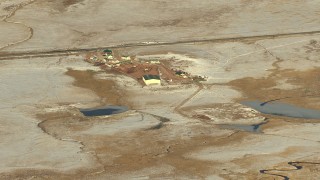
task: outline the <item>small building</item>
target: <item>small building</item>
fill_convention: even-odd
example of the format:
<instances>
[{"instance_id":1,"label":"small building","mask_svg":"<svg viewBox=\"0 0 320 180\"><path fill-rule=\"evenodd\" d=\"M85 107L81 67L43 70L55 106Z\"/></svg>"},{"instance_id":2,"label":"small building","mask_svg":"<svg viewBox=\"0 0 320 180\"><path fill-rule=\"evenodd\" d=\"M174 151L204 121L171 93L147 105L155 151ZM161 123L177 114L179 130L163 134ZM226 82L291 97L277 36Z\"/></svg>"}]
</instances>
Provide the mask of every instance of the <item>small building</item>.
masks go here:
<instances>
[{"instance_id":1,"label":"small building","mask_svg":"<svg viewBox=\"0 0 320 180\"><path fill-rule=\"evenodd\" d=\"M160 64L160 61L157 61L153 60L149 62L152 64Z\"/></svg>"},{"instance_id":2,"label":"small building","mask_svg":"<svg viewBox=\"0 0 320 180\"><path fill-rule=\"evenodd\" d=\"M110 60L114 59L113 55L106 55L106 59L109 60Z\"/></svg>"},{"instance_id":3,"label":"small building","mask_svg":"<svg viewBox=\"0 0 320 180\"><path fill-rule=\"evenodd\" d=\"M98 59L98 57L94 55L95 56L90 57L90 60L93 61L97 61Z\"/></svg>"},{"instance_id":4,"label":"small building","mask_svg":"<svg viewBox=\"0 0 320 180\"><path fill-rule=\"evenodd\" d=\"M160 76L158 75L143 75L142 79L143 79L144 82L147 86L152 85L161 85L161 83Z\"/></svg>"},{"instance_id":5,"label":"small building","mask_svg":"<svg viewBox=\"0 0 320 180\"><path fill-rule=\"evenodd\" d=\"M125 61L127 61L131 60L131 57L129 56L122 56L121 59Z\"/></svg>"},{"instance_id":6,"label":"small building","mask_svg":"<svg viewBox=\"0 0 320 180\"><path fill-rule=\"evenodd\" d=\"M110 55L113 54L112 50L108 49L105 49L103 52L106 54Z\"/></svg>"},{"instance_id":7,"label":"small building","mask_svg":"<svg viewBox=\"0 0 320 180\"><path fill-rule=\"evenodd\" d=\"M114 59L113 55L113 51L108 49L106 49L103 51L105 58L105 59L109 60Z\"/></svg>"}]
</instances>

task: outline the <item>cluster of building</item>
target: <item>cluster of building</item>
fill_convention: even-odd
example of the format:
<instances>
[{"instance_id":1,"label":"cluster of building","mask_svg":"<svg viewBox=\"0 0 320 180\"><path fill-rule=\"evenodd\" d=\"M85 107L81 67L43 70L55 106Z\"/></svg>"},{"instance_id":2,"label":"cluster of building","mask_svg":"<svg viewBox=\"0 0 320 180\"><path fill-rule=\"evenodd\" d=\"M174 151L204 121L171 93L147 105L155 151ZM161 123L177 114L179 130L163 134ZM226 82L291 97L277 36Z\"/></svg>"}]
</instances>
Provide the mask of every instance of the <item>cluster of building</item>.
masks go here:
<instances>
[{"instance_id":1,"label":"cluster of building","mask_svg":"<svg viewBox=\"0 0 320 180\"><path fill-rule=\"evenodd\" d=\"M109 49L106 49L100 52L94 52L88 53L85 60L97 66L99 66L103 69L111 69L131 77L135 79L142 84L149 86L150 85L155 85L181 83L189 83L193 81L205 81L207 77L197 76L192 76L191 74L179 69L171 69L167 67L170 65L165 65L157 59L140 59L134 58L130 56L121 56Z\"/></svg>"},{"instance_id":2,"label":"cluster of building","mask_svg":"<svg viewBox=\"0 0 320 180\"><path fill-rule=\"evenodd\" d=\"M131 62L131 57L129 56L122 56L118 58L116 58L112 50L108 49L106 49L101 52L99 52L89 53L86 58L87 61L97 66L101 66L103 65L109 67L109 68L118 67L123 63L126 63Z\"/></svg>"},{"instance_id":3,"label":"cluster of building","mask_svg":"<svg viewBox=\"0 0 320 180\"><path fill-rule=\"evenodd\" d=\"M158 61L141 62L135 61L129 56L120 56L116 57L113 51L109 49L106 49L101 52L99 52L89 53L86 58L86 61L90 62L96 66L100 66L102 68L110 68L119 72L124 73L133 78L139 80L148 86L151 85L161 85L161 79L158 68L154 65L156 64L160 64L160 62Z\"/></svg>"}]
</instances>

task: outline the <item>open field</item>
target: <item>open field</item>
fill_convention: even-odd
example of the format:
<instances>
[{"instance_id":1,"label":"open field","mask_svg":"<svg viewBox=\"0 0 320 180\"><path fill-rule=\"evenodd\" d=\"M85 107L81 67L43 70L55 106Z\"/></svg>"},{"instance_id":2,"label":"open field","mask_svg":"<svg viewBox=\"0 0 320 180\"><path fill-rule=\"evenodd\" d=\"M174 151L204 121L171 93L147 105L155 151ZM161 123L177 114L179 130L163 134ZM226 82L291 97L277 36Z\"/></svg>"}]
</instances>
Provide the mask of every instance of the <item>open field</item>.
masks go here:
<instances>
[{"instance_id":1,"label":"open field","mask_svg":"<svg viewBox=\"0 0 320 180\"><path fill-rule=\"evenodd\" d=\"M139 0L135 1L123 0L65 0L61 1L41 0L0 0L0 90L0 112L0 179L235 179L320 179L320 155L319 119L301 119L262 114L240 103L245 100L258 100L264 102L279 101L310 109L320 109L320 28L319 21L320 5L316 0L283 2L279 1L255 1L247 0L219 1ZM169 69L179 69L194 75L207 77L206 81L169 84L163 82L161 86L143 86L137 80L140 72L132 77L106 68L102 69L85 61L86 52L113 47L119 53L142 59L156 59ZM86 117L78 109L106 106L107 105L129 106L129 111L111 116ZM125 72L131 68L123 66ZM260 131L249 131L256 128Z\"/></svg>"}]
</instances>

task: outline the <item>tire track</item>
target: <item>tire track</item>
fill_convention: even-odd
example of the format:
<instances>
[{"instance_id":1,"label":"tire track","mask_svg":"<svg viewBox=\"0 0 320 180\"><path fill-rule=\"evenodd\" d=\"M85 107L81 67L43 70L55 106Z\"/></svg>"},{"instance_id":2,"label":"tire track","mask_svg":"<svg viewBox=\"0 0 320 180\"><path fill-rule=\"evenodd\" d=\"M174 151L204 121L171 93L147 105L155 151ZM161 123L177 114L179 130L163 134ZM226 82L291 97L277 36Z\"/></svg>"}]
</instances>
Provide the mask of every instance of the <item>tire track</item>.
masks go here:
<instances>
[{"instance_id":1,"label":"tire track","mask_svg":"<svg viewBox=\"0 0 320 180\"><path fill-rule=\"evenodd\" d=\"M0 50L2 50L11 46L13 46L24 42L27 41L33 37L33 28L32 28L21 22L9 21L8 19L15 15L16 12L26 6L35 2L35 0L31 0L27 2L26 2L16 5L14 5L13 10L7 15L6 15L2 21L6 23L13 24L17 24L23 26L28 29L29 33L29 34L25 39L17 41L17 42L10 43L2 47L0 47Z\"/></svg>"},{"instance_id":2,"label":"tire track","mask_svg":"<svg viewBox=\"0 0 320 180\"><path fill-rule=\"evenodd\" d=\"M184 116L186 116L181 110L182 105L183 106L194 97L201 91L203 90L204 86L202 83L196 83L197 87L198 86L197 90L188 97L185 99L174 108L174 111Z\"/></svg>"},{"instance_id":3,"label":"tire track","mask_svg":"<svg viewBox=\"0 0 320 180\"><path fill-rule=\"evenodd\" d=\"M273 34L257 35L249 36L231 37L221 38L201 39L187 40L168 42L142 42L123 44L114 45L89 48L79 48L59 49L55 49L39 51L23 51L10 53L8 52L4 52L0 53L0 60L14 59L34 57L40 57L57 56L75 54L83 52L92 51L97 51L110 48L115 48L138 47L160 46L164 46L182 44L198 43L207 42L215 43L222 42L248 41L256 41L266 39L271 39L289 37L293 37L311 35L320 34L320 30L318 31L308 31L291 33ZM272 47L275 48L280 47L283 45ZM36 1L34 0L31 2Z\"/></svg>"},{"instance_id":4,"label":"tire track","mask_svg":"<svg viewBox=\"0 0 320 180\"><path fill-rule=\"evenodd\" d=\"M320 165L320 163L314 162L310 162L297 161L293 161L286 163L292 167L294 167L294 169L272 169L260 170L261 175L262 174L274 176L280 177L284 179L285 180L290 180L290 178L289 177L284 175L278 174L280 172L284 172L297 171L303 169L303 166L300 164L315 165Z\"/></svg>"}]
</instances>

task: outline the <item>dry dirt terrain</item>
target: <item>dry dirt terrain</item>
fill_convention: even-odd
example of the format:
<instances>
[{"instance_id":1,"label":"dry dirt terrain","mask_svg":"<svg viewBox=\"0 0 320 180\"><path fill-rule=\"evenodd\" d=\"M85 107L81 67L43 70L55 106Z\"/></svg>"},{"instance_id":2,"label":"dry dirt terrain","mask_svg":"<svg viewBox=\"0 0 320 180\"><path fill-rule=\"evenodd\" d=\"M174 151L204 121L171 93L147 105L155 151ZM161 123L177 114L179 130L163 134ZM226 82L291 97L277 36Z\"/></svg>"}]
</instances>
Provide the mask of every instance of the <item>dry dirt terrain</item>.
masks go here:
<instances>
[{"instance_id":1,"label":"dry dirt terrain","mask_svg":"<svg viewBox=\"0 0 320 180\"><path fill-rule=\"evenodd\" d=\"M0 149L0 179L191 179L233 180L244 179L320 179L320 119L294 118L264 114L242 104L243 101L280 102L320 111L320 4L318 0L269 1L239 0L224 1L164 0L0 0ZM120 53L143 59L153 59L169 62L170 67L182 70L191 74L208 77L206 81L171 84L163 82L161 86L143 86L133 78L108 70L103 70L84 61L86 51L104 47L114 48ZM108 105L125 106L130 109L123 113L106 116L85 117L79 110L86 108L102 107Z\"/></svg>"}]
</instances>

